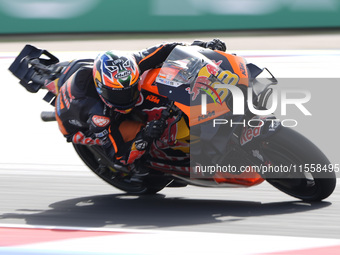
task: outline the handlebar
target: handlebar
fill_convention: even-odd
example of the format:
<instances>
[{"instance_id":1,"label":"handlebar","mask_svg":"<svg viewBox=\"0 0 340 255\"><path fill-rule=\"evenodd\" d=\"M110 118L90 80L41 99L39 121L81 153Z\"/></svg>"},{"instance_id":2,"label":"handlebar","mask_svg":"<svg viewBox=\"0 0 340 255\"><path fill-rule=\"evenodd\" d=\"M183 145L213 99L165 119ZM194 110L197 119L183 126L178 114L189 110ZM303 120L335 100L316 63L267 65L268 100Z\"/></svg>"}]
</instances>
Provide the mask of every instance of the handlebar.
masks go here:
<instances>
[{"instance_id":1,"label":"handlebar","mask_svg":"<svg viewBox=\"0 0 340 255\"><path fill-rule=\"evenodd\" d=\"M42 120L45 122L56 121L56 119L55 112L53 111L45 111L41 112L41 116L40 114Z\"/></svg>"}]
</instances>

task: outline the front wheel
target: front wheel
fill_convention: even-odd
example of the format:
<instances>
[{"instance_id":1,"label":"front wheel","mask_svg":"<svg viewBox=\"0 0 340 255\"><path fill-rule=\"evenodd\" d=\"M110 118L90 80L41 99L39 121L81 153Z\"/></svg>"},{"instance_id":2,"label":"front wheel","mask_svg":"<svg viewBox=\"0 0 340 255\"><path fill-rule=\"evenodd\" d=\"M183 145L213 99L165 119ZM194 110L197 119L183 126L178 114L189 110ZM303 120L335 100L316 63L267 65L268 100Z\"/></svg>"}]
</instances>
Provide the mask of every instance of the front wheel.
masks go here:
<instances>
[{"instance_id":1,"label":"front wheel","mask_svg":"<svg viewBox=\"0 0 340 255\"><path fill-rule=\"evenodd\" d=\"M272 175L266 180L272 185L283 192L294 197L307 201L320 201L331 195L335 188L336 184L336 176L331 164L327 157L323 154L319 148L306 138L297 132L288 128L282 127L277 133L269 137L262 144L262 152L272 166L284 166L290 171L287 173L279 173L283 176L274 176Z\"/></svg>"}]
</instances>

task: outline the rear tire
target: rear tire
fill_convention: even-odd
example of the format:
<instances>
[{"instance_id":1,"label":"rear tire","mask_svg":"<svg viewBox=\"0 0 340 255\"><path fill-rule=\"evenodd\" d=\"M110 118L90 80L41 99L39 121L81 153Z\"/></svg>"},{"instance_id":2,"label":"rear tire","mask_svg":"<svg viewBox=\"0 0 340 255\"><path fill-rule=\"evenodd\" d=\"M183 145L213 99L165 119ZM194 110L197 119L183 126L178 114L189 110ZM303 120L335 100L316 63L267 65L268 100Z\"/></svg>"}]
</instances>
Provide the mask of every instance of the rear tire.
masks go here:
<instances>
[{"instance_id":1,"label":"rear tire","mask_svg":"<svg viewBox=\"0 0 340 255\"><path fill-rule=\"evenodd\" d=\"M270 178L266 178L269 183L278 189L287 194L305 201L320 201L331 195L335 188L336 184L336 176L330 162L317 146L296 131L288 128L282 127L277 133L269 137L262 145L262 152L265 156L270 161L273 166L292 166L290 172L279 178L275 178L275 176L270 176ZM306 165L310 169L311 164L317 164L323 168L322 172L318 170L308 171L310 172L304 171Z\"/></svg>"},{"instance_id":2,"label":"rear tire","mask_svg":"<svg viewBox=\"0 0 340 255\"><path fill-rule=\"evenodd\" d=\"M86 146L85 145L73 144L74 147L77 153L82 160L96 175L109 184L117 188L130 194L138 195L151 194L155 194L159 191L163 189L168 183L153 182L147 178L141 182L132 181L130 177L127 174L117 173L105 166L101 166L97 160L99 156L97 155Z\"/></svg>"}]
</instances>

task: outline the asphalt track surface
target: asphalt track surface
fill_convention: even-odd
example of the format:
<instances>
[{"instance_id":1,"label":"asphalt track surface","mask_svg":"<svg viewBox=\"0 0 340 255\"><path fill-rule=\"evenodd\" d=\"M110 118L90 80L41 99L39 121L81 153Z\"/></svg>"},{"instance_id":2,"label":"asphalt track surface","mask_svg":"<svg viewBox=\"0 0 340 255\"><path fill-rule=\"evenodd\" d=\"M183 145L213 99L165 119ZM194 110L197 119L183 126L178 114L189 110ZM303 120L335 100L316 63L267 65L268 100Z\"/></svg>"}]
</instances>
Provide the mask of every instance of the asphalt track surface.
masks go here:
<instances>
[{"instance_id":1,"label":"asphalt track surface","mask_svg":"<svg viewBox=\"0 0 340 255\"><path fill-rule=\"evenodd\" d=\"M55 123L42 123L39 119L40 111L52 109L40 99L43 94L29 95L6 70L16 54L27 42L0 42L2 84L0 97L1 125L0 194L0 224L10 224L107 228L126 228L141 229L265 235L329 238L340 239L340 189L339 185L329 198L319 203L305 203L284 194L265 183L248 189L211 189L194 187L178 188L167 188L153 196L128 196L95 177L82 163L74 152L70 144L66 144ZM304 37L299 35L249 38L245 37L234 38L222 37L226 41L230 40L236 53L250 57L253 63L264 64L284 77L315 75L316 70L325 78L339 78L340 43L339 36L331 34L315 36L308 35ZM116 48L131 50L139 49L165 40L133 39L126 41L122 39L116 40L61 41L57 42L42 41L36 42L31 39L30 43L57 52L64 57L84 54L77 51L84 51L92 56L94 51ZM318 131L325 126L319 123L314 123L314 128L308 128L309 122L303 123L300 130L323 150L333 163L339 163L338 148L338 120L334 121L325 134ZM331 102L333 114L339 107L339 101ZM166 40L192 41L191 38L171 38ZM331 100L323 100L326 104L335 99L335 95L328 95ZM253 46L246 47L246 42L254 41ZM276 46L268 45L269 40ZM216 34L208 37L221 37ZM237 45L241 45L238 53ZM339 93L339 88L334 89Z\"/></svg>"}]
</instances>

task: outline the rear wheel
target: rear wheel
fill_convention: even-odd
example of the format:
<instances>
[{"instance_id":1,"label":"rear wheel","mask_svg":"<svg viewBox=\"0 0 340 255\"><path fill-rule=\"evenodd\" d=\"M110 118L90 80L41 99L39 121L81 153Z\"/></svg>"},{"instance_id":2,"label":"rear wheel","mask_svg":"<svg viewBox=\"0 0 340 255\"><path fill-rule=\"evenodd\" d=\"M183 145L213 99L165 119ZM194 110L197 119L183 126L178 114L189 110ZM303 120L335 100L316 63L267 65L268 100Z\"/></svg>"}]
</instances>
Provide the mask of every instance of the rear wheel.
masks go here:
<instances>
[{"instance_id":1,"label":"rear wheel","mask_svg":"<svg viewBox=\"0 0 340 255\"><path fill-rule=\"evenodd\" d=\"M141 181L136 181L132 179L129 175L122 173L117 173L113 168L112 170L107 167L100 164L98 160L99 156L87 146L77 144L73 144L74 147L77 153L82 160L96 175L109 184L117 188L130 194L134 194L138 195L145 194L154 194L161 190L166 186L168 182L162 182L160 181L154 182L154 179L146 178Z\"/></svg>"},{"instance_id":2,"label":"rear wheel","mask_svg":"<svg viewBox=\"0 0 340 255\"><path fill-rule=\"evenodd\" d=\"M336 184L336 178L335 173L330 162L324 154L310 141L302 135L291 129L282 127L277 133L267 139L262 145L262 153L269 161L271 166L276 166L280 169L283 165L287 171L289 169L288 173L281 171L278 176L272 175L266 177L267 181L272 185L287 194L305 201L320 201L331 195L335 188Z\"/></svg>"}]
</instances>

